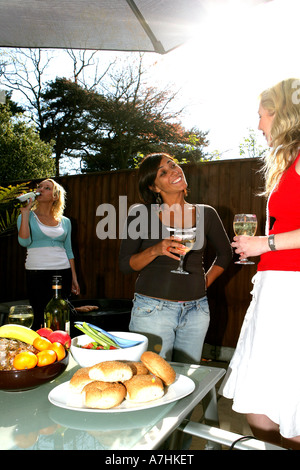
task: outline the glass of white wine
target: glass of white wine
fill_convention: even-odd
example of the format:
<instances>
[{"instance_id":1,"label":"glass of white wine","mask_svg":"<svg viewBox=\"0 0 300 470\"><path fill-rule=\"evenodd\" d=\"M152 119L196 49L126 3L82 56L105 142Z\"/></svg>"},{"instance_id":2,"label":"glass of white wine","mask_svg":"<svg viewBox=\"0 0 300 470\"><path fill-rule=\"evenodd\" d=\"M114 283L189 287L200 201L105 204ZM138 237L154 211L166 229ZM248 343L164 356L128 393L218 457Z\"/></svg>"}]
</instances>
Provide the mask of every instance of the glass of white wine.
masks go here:
<instances>
[{"instance_id":1,"label":"glass of white wine","mask_svg":"<svg viewBox=\"0 0 300 470\"><path fill-rule=\"evenodd\" d=\"M241 235L254 236L256 232L257 228L257 218L255 214L237 214L234 216L233 227L235 235L239 236ZM244 258L234 263L243 265L256 264L246 258Z\"/></svg>"},{"instance_id":2,"label":"glass of white wine","mask_svg":"<svg viewBox=\"0 0 300 470\"><path fill-rule=\"evenodd\" d=\"M185 253L180 255L180 259L178 268L175 270L170 271L173 273L180 274L189 274L188 272L183 269L183 264L185 255L192 249L196 240L196 227L191 227L193 228L175 228L174 231L174 236L180 238L180 243L185 246Z\"/></svg>"},{"instance_id":3,"label":"glass of white wine","mask_svg":"<svg viewBox=\"0 0 300 470\"><path fill-rule=\"evenodd\" d=\"M34 320L34 315L33 311L32 306L28 305L14 305L16 306L11 306L9 311L8 318L8 323L11 324L17 324L31 328L32 325Z\"/></svg>"}]
</instances>

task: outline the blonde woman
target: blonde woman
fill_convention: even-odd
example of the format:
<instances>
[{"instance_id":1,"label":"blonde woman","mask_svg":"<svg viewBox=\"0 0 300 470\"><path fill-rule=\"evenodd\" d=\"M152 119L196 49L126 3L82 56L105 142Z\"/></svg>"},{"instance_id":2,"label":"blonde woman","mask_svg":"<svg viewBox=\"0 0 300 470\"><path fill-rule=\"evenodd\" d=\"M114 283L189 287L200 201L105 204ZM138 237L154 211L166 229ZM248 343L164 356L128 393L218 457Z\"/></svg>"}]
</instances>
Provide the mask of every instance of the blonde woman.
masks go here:
<instances>
[{"instance_id":1,"label":"blonde woman","mask_svg":"<svg viewBox=\"0 0 300 470\"><path fill-rule=\"evenodd\" d=\"M63 296L68 297L71 292L77 295L81 292L78 284L71 242L71 221L63 215L65 204L65 189L52 179L47 179L39 183L37 190L41 193L35 201L31 201L22 209L17 222L18 230L18 240L21 245L27 248L27 255L25 264L28 296L34 311L34 320L33 329L39 329L44 322L44 310L52 295L51 283L53 274L62 274Z\"/></svg>"},{"instance_id":2,"label":"blonde woman","mask_svg":"<svg viewBox=\"0 0 300 470\"><path fill-rule=\"evenodd\" d=\"M299 303L300 269L300 110L299 98L300 81L296 79L288 79L263 92L260 97L259 116L259 129L263 132L271 150L265 161L265 194L268 198L267 205L266 235L253 237L241 236L235 237L232 245L241 257L257 256L261 255L257 273L253 280L252 300L244 320L239 340L226 377L221 388L221 393L225 396L233 399L233 410L246 414L251 428L257 438L289 448L300 449L300 371L299 367L300 347L300 314Z\"/></svg>"}]
</instances>

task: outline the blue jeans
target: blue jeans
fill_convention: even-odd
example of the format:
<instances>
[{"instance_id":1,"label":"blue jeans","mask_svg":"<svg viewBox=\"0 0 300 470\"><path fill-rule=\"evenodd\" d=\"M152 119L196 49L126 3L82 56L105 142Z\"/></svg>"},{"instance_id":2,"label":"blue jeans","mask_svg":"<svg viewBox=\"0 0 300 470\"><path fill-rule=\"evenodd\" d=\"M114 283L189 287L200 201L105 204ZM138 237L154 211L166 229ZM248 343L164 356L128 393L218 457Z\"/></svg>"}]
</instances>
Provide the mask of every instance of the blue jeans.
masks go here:
<instances>
[{"instance_id":1,"label":"blue jeans","mask_svg":"<svg viewBox=\"0 0 300 470\"><path fill-rule=\"evenodd\" d=\"M168 361L191 363L197 364L200 362L204 340L208 329L210 319L210 315L207 297L196 300L185 302L178 302L156 299L139 294L135 294L133 304L129 329L134 332L138 332L148 337L149 345L148 349L157 352Z\"/></svg>"}]
</instances>

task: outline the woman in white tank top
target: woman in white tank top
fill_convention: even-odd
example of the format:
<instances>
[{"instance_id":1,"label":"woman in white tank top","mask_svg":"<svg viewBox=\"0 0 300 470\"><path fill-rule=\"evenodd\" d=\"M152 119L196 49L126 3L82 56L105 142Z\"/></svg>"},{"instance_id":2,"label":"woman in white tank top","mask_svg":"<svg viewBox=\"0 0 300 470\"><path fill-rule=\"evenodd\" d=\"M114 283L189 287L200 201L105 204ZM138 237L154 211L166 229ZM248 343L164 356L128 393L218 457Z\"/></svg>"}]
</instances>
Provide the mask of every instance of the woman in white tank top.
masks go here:
<instances>
[{"instance_id":1,"label":"woman in white tank top","mask_svg":"<svg viewBox=\"0 0 300 470\"><path fill-rule=\"evenodd\" d=\"M65 189L52 179L47 179L38 184L38 190L40 194L35 201L30 200L26 206L20 209L21 213L18 219L18 239L20 244L28 249L25 265L29 300L34 310L35 318L33 329L38 329L43 323L44 308L52 296L51 287L51 282L53 274L61 274L63 278L63 290L65 298L72 293L78 295L80 291L76 273L74 257L71 244L71 223L69 219L63 216L65 201Z\"/></svg>"}]
</instances>

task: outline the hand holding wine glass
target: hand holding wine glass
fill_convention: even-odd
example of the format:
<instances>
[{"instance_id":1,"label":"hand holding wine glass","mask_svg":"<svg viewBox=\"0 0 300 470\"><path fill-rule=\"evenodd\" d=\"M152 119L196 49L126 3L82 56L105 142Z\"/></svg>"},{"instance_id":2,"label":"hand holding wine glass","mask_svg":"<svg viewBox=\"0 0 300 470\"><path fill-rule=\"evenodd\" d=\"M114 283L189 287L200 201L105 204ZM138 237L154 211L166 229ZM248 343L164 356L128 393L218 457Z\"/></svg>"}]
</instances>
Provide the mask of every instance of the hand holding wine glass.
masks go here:
<instances>
[{"instance_id":1,"label":"hand holding wine glass","mask_svg":"<svg viewBox=\"0 0 300 470\"><path fill-rule=\"evenodd\" d=\"M196 240L196 227L186 229L184 228L175 228L174 235L180 239L180 243L185 246L184 250L185 252L184 254L180 254L180 259L178 269L170 271L173 273L180 274L189 274L188 272L183 269L183 264L185 255L192 249Z\"/></svg>"},{"instance_id":2,"label":"hand holding wine glass","mask_svg":"<svg viewBox=\"0 0 300 470\"><path fill-rule=\"evenodd\" d=\"M243 235L250 236L254 236L256 232L257 228L257 218L255 214L235 214L233 224L234 233L238 236ZM236 264L255 264L254 262L250 261L246 258L244 258L234 263Z\"/></svg>"}]
</instances>

